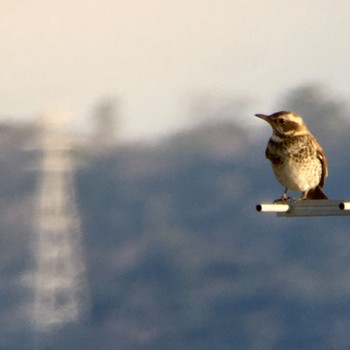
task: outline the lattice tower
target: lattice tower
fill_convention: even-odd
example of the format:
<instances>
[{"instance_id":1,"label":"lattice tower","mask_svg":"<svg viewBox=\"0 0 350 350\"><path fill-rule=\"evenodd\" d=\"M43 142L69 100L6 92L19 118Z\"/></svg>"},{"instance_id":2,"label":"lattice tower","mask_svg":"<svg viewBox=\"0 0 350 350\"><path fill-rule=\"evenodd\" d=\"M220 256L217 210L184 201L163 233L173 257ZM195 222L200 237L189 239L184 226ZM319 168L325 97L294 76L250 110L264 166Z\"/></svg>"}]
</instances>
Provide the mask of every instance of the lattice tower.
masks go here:
<instances>
[{"instance_id":1,"label":"lattice tower","mask_svg":"<svg viewBox=\"0 0 350 350\"><path fill-rule=\"evenodd\" d=\"M87 306L87 286L85 276L85 269L81 241L81 224L75 196L75 188L73 183L74 163L72 157L72 149L70 140L57 131L64 125L61 115L45 116L42 123L41 144L42 153L40 181L38 185L36 222L37 236L35 251L36 263L34 294L34 318L36 330L46 330L65 323L78 321Z\"/></svg>"}]
</instances>

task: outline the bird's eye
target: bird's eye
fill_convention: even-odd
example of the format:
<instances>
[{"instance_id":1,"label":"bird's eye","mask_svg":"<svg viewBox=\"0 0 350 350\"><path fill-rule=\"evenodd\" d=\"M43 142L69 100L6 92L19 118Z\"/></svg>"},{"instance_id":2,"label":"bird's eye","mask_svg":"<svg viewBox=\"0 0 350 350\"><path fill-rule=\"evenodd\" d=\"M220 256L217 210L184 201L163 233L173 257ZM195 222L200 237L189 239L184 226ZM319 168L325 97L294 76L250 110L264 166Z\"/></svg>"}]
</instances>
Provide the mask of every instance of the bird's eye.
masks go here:
<instances>
[{"instance_id":1,"label":"bird's eye","mask_svg":"<svg viewBox=\"0 0 350 350\"><path fill-rule=\"evenodd\" d=\"M278 118L280 119L277 119L277 122L280 124L284 124L285 122L286 121L282 118Z\"/></svg>"}]
</instances>

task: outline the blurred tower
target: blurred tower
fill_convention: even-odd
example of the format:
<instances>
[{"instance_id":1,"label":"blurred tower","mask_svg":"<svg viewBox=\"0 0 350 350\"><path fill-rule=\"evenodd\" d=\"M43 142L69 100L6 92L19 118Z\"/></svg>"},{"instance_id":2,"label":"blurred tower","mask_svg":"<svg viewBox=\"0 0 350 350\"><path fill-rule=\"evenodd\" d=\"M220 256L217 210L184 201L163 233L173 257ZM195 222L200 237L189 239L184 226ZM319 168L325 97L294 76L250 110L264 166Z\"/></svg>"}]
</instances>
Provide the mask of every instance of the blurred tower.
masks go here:
<instances>
[{"instance_id":1,"label":"blurred tower","mask_svg":"<svg viewBox=\"0 0 350 350\"><path fill-rule=\"evenodd\" d=\"M98 103L95 107L93 113L94 131L95 141L98 146L103 148L108 147L116 143L116 135L118 119L118 110L119 108L118 103L115 99L109 98L105 98Z\"/></svg>"},{"instance_id":2,"label":"blurred tower","mask_svg":"<svg viewBox=\"0 0 350 350\"><path fill-rule=\"evenodd\" d=\"M71 153L72 149L70 140L59 132L59 128L65 127L63 115L47 115L42 122L41 129L41 148L42 152L41 173L37 196L38 202L36 216L37 237L35 249L36 265L34 291L34 313L35 329L44 331L58 325L79 320L86 302L86 288L85 271L81 243L81 232L80 221L74 189L73 178L74 165Z\"/></svg>"}]
</instances>

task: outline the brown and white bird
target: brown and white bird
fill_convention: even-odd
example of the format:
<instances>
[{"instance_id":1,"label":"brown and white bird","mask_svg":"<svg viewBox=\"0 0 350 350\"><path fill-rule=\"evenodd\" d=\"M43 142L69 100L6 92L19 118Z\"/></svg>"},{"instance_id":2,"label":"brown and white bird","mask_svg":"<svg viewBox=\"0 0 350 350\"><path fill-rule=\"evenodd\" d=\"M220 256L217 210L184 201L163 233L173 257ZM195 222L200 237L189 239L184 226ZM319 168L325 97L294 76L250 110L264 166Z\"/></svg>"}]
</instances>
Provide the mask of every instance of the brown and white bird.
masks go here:
<instances>
[{"instance_id":1,"label":"brown and white bird","mask_svg":"<svg viewBox=\"0 0 350 350\"><path fill-rule=\"evenodd\" d=\"M301 199L327 199L327 196L323 193L322 188L328 173L327 160L323 150L315 138L308 129L302 118L298 114L287 111L281 111L271 115L257 114L255 115L264 120L271 125L273 133L267 144L266 153L266 158L270 160L276 179L286 188L282 196L282 200L287 200L287 190L303 193Z\"/></svg>"}]
</instances>

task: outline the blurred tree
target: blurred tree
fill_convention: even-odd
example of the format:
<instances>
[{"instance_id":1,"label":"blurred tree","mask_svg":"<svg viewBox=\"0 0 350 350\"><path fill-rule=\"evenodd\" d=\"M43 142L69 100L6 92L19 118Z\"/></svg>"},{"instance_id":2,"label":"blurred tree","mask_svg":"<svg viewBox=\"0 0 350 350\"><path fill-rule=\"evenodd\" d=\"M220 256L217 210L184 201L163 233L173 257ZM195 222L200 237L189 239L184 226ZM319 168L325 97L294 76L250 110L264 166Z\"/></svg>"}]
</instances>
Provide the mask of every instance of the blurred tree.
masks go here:
<instances>
[{"instance_id":1,"label":"blurred tree","mask_svg":"<svg viewBox=\"0 0 350 350\"><path fill-rule=\"evenodd\" d=\"M197 93L192 95L189 100L189 111L191 120L196 124L211 123L226 121L236 121L246 113L244 113L248 106L252 104L252 99L245 96L240 97L229 95L222 93L208 92L204 93Z\"/></svg>"}]
</instances>

